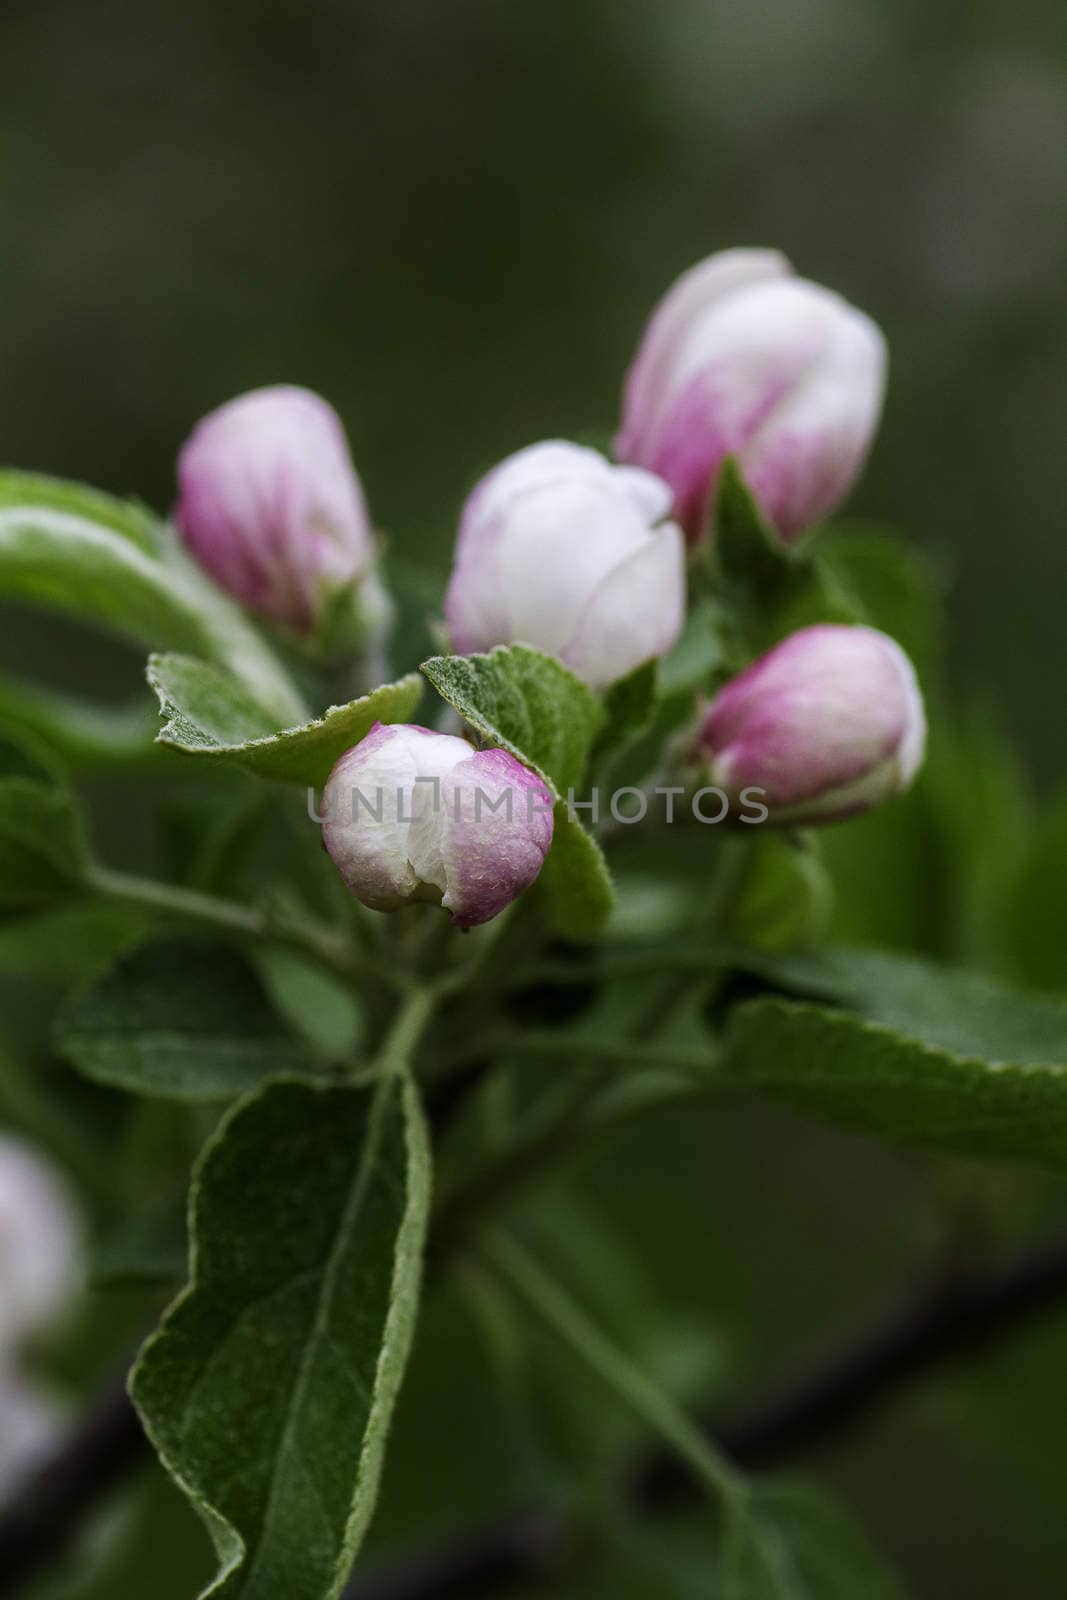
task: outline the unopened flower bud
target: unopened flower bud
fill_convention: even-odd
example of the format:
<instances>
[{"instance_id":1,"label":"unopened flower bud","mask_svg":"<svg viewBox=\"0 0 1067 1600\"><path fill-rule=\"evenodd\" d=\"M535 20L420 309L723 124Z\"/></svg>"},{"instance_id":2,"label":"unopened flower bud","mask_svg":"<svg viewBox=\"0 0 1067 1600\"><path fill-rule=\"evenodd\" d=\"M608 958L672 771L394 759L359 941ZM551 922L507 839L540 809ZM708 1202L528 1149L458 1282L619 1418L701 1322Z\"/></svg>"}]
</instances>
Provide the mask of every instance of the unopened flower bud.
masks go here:
<instances>
[{"instance_id":1,"label":"unopened flower bud","mask_svg":"<svg viewBox=\"0 0 1067 1600\"><path fill-rule=\"evenodd\" d=\"M833 292L795 276L788 261L776 251L740 249L717 253L681 275L651 316L625 386L622 424L615 446L619 459L652 470L672 485L676 515L692 541L703 536L722 463L733 455L769 523L788 541L834 510L860 475L880 414L885 383L886 344L875 322Z\"/></svg>"},{"instance_id":2,"label":"unopened flower bud","mask_svg":"<svg viewBox=\"0 0 1067 1600\"><path fill-rule=\"evenodd\" d=\"M31 1148L13 1137L3 1135L0 1139L0 1361L23 1338L41 1330L60 1309L75 1283L78 1229L71 1202L58 1176Z\"/></svg>"},{"instance_id":3,"label":"unopened flower bud","mask_svg":"<svg viewBox=\"0 0 1067 1600\"><path fill-rule=\"evenodd\" d=\"M503 749L476 752L464 739L415 726L375 724L366 737L339 759L325 787L323 832L326 848L351 892L366 906L388 912L414 900L438 903L451 912L454 925L468 927L491 920L535 880L548 852L553 835L552 797L542 780Z\"/></svg>"},{"instance_id":4,"label":"unopened flower bud","mask_svg":"<svg viewBox=\"0 0 1067 1600\"><path fill-rule=\"evenodd\" d=\"M249 609L302 634L314 631L335 594L361 580L372 564L373 544L367 508L339 418L325 400L302 387L274 386L244 394L211 413L198 424L180 452L178 466L179 498L175 515L180 534L193 555L219 585Z\"/></svg>"},{"instance_id":5,"label":"unopened flower bud","mask_svg":"<svg viewBox=\"0 0 1067 1600\"><path fill-rule=\"evenodd\" d=\"M684 546L680 529L670 520L671 492L667 485L644 470L613 466L596 452L563 441L539 443L510 456L479 482L464 506L445 608L454 647L462 654L520 641L558 657L594 688L603 687L672 647L681 629L685 606Z\"/></svg>"},{"instance_id":6,"label":"unopened flower bud","mask_svg":"<svg viewBox=\"0 0 1067 1600\"><path fill-rule=\"evenodd\" d=\"M767 808L772 823L813 823L839 819L862 811L906 788L922 763L926 718L912 664L892 638L866 626L814 625L790 635L719 691L704 717L699 736L699 754L707 765L710 781L736 800L747 790Z\"/></svg>"}]
</instances>

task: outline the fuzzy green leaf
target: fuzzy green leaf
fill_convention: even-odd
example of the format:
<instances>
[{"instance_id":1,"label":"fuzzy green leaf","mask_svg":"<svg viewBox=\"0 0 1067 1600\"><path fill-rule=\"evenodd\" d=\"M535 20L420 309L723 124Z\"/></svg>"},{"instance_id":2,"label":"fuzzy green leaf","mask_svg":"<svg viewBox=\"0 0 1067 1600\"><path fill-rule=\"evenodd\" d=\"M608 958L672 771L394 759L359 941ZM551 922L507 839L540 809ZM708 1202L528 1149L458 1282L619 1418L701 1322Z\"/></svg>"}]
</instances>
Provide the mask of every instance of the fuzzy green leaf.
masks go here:
<instances>
[{"instance_id":1,"label":"fuzzy green leaf","mask_svg":"<svg viewBox=\"0 0 1067 1600\"><path fill-rule=\"evenodd\" d=\"M274 1072L323 1072L322 1058L284 1023L271 1005L258 978L239 953L223 945L178 941L148 945L130 954L86 992L71 999L60 1013L56 1028L57 1048L89 1077L132 1092L183 1100L226 1100L246 1091Z\"/></svg>"},{"instance_id":2,"label":"fuzzy green leaf","mask_svg":"<svg viewBox=\"0 0 1067 1600\"><path fill-rule=\"evenodd\" d=\"M148 508L135 501L123 500L82 483L13 469L0 470L0 507L36 507L70 513L119 534L148 553L157 554L163 545L160 521Z\"/></svg>"},{"instance_id":3,"label":"fuzzy green leaf","mask_svg":"<svg viewBox=\"0 0 1067 1600\"><path fill-rule=\"evenodd\" d=\"M604 710L596 695L557 659L524 645L499 646L488 654L429 658L420 668L437 691L488 744L503 747L546 779L557 798L580 785L594 739L604 719Z\"/></svg>"},{"instance_id":4,"label":"fuzzy green leaf","mask_svg":"<svg viewBox=\"0 0 1067 1600\"><path fill-rule=\"evenodd\" d=\"M115 630L149 648L162 646L191 651L228 666L271 715L293 722L303 714L299 697L276 657L240 611L190 564L160 531L158 542L150 536L144 512L62 483L16 475L8 480L9 493L0 493L0 594L60 609Z\"/></svg>"},{"instance_id":5,"label":"fuzzy green leaf","mask_svg":"<svg viewBox=\"0 0 1067 1600\"><path fill-rule=\"evenodd\" d=\"M276 1081L238 1105L206 1148L194 1185L192 1280L145 1349L132 1378L132 1395L164 1463L204 1517L216 1545L221 1571L207 1592L216 1600L337 1600L372 1515L389 1426L413 1334L429 1198L429 1157L417 1094L405 1074L389 1073L374 1089Z\"/></svg>"},{"instance_id":6,"label":"fuzzy green leaf","mask_svg":"<svg viewBox=\"0 0 1067 1600\"><path fill-rule=\"evenodd\" d=\"M1067 1168L1067 1007L969 974L944 971L915 960L857 952L839 952L819 958L766 962L763 972L779 984L859 1007L862 1016L812 1003L766 998L740 1005L732 1015L725 1040L723 1071L747 1085L837 1122L895 1140L947 1149L970 1156L1005 1158Z\"/></svg>"},{"instance_id":7,"label":"fuzzy green leaf","mask_svg":"<svg viewBox=\"0 0 1067 1600\"><path fill-rule=\"evenodd\" d=\"M615 904L615 891L607 864L598 843L579 821L570 817L566 803L561 801L555 807L553 843L538 880L537 889L548 926L557 936L579 942L595 938L609 923Z\"/></svg>"},{"instance_id":8,"label":"fuzzy green leaf","mask_svg":"<svg viewBox=\"0 0 1067 1600\"><path fill-rule=\"evenodd\" d=\"M240 766L262 777L309 786L323 785L339 757L366 736L374 722L402 722L412 717L424 688L418 674L412 674L345 705L332 707L322 718L279 731L248 691L229 674L215 666L187 656L171 654L149 658L148 677L159 698L161 713L166 720L157 741L180 752Z\"/></svg>"},{"instance_id":9,"label":"fuzzy green leaf","mask_svg":"<svg viewBox=\"0 0 1067 1600\"><path fill-rule=\"evenodd\" d=\"M73 800L65 791L29 777L10 777L0 780L0 913L40 910L76 896L85 880L87 857L80 821Z\"/></svg>"}]
</instances>

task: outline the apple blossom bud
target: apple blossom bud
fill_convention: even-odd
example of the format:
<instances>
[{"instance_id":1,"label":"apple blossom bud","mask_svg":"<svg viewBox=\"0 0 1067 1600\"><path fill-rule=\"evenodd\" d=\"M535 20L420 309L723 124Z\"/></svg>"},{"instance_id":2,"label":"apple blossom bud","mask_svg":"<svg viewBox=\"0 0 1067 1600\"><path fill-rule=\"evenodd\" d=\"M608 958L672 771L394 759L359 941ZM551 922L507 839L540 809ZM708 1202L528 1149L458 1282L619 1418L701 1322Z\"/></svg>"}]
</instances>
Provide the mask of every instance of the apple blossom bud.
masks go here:
<instances>
[{"instance_id":1,"label":"apple blossom bud","mask_svg":"<svg viewBox=\"0 0 1067 1600\"><path fill-rule=\"evenodd\" d=\"M42 1329L59 1310L74 1285L79 1231L71 1203L58 1175L31 1148L15 1138L0 1135L0 1361L21 1339Z\"/></svg>"},{"instance_id":2,"label":"apple blossom bud","mask_svg":"<svg viewBox=\"0 0 1067 1600\"><path fill-rule=\"evenodd\" d=\"M465 739L416 726L375 724L366 737L338 760L325 788L324 844L351 892L366 906L387 912L413 901L437 902L451 912L453 925L466 928L492 919L536 879L553 838L552 797L541 779L502 749L475 752Z\"/></svg>"},{"instance_id":3,"label":"apple blossom bud","mask_svg":"<svg viewBox=\"0 0 1067 1600\"><path fill-rule=\"evenodd\" d=\"M926 718L912 664L894 641L877 630L860 626L814 625L793 633L720 690L708 709L699 734L699 753L708 765L710 781L736 800L748 788L768 810L771 823L812 823L839 819L862 811L906 788L922 763Z\"/></svg>"},{"instance_id":4,"label":"apple blossom bud","mask_svg":"<svg viewBox=\"0 0 1067 1600\"><path fill-rule=\"evenodd\" d=\"M179 498L175 515L180 534L193 555L219 585L250 610L301 633L313 632L333 596L362 579L372 564L373 544L367 509L339 418L325 400L307 389L277 385L244 394L211 413L198 424L180 452L178 466Z\"/></svg>"},{"instance_id":5,"label":"apple blossom bud","mask_svg":"<svg viewBox=\"0 0 1067 1600\"><path fill-rule=\"evenodd\" d=\"M505 459L478 484L464 506L445 608L454 647L463 654L519 641L557 656L593 687L600 688L671 648L681 630L685 606L684 546L680 529L668 520L672 495L667 485L644 470L613 466L595 451L559 440L533 445Z\"/></svg>"},{"instance_id":6,"label":"apple blossom bud","mask_svg":"<svg viewBox=\"0 0 1067 1600\"><path fill-rule=\"evenodd\" d=\"M676 515L692 541L703 536L722 462L733 455L769 523L788 541L835 510L860 474L881 412L887 356L883 336L872 320L833 292L795 276L789 262L776 251L739 249L717 253L681 275L651 316L625 386L622 423L615 447L619 459L654 471L673 487Z\"/></svg>"}]
</instances>

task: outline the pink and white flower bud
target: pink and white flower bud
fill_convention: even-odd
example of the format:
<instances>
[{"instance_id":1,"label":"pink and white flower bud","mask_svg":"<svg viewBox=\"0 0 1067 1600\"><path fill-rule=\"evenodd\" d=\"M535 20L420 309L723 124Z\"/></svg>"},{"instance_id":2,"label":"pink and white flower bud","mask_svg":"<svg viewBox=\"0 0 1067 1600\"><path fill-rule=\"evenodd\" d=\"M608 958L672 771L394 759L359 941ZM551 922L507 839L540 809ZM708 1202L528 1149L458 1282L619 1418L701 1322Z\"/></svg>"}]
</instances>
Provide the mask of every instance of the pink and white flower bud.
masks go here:
<instances>
[{"instance_id":1,"label":"pink and white flower bud","mask_svg":"<svg viewBox=\"0 0 1067 1600\"><path fill-rule=\"evenodd\" d=\"M840 819L862 811L907 788L922 763L926 717L912 664L892 638L868 627L816 624L790 635L719 691L704 717L699 736L699 752L709 768L709 781L737 800L745 789L763 791L751 797L767 807L770 822L806 824Z\"/></svg>"},{"instance_id":2,"label":"pink and white flower bud","mask_svg":"<svg viewBox=\"0 0 1067 1600\"><path fill-rule=\"evenodd\" d=\"M209 414L196 427L179 454L176 523L185 544L211 577L248 609L301 633L312 633L333 593L364 578L373 561L372 531L360 482L352 463L342 425L331 405L309 390L292 386L271 386L242 395Z\"/></svg>"},{"instance_id":3,"label":"pink and white flower bud","mask_svg":"<svg viewBox=\"0 0 1067 1600\"><path fill-rule=\"evenodd\" d=\"M831 291L796 276L788 261L775 250L735 249L715 254L680 276L651 316L625 385L622 422L615 449L619 459L658 473L674 489L675 514L692 542L703 536L723 460L734 455L768 522L788 541L836 509L861 473L880 415L885 384L886 346L874 321Z\"/></svg>"},{"instance_id":4,"label":"pink and white flower bud","mask_svg":"<svg viewBox=\"0 0 1067 1600\"><path fill-rule=\"evenodd\" d=\"M0 1136L0 1364L22 1339L43 1329L61 1308L75 1287L79 1231L72 1204L59 1176L31 1148L12 1136Z\"/></svg>"},{"instance_id":5,"label":"pink and white flower bud","mask_svg":"<svg viewBox=\"0 0 1067 1600\"><path fill-rule=\"evenodd\" d=\"M491 920L536 879L550 847L553 833L552 797L542 780L503 749L476 752L464 739L415 726L375 724L366 737L338 760L325 788L323 833L325 846L351 892L369 908L388 912L413 901L430 901L450 910L455 926L469 927Z\"/></svg>"},{"instance_id":6,"label":"pink and white flower bud","mask_svg":"<svg viewBox=\"0 0 1067 1600\"><path fill-rule=\"evenodd\" d=\"M679 528L670 520L671 492L667 485L644 470L613 466L597 452L562 441L546 441L517 452L487 474L470 495L463 510L445 609L455 650L465 654L502 644L525 643L558 657L591 686L601 688L670 649L681 630L685 608L684 542Z\"/></svg>"}]
</instances>

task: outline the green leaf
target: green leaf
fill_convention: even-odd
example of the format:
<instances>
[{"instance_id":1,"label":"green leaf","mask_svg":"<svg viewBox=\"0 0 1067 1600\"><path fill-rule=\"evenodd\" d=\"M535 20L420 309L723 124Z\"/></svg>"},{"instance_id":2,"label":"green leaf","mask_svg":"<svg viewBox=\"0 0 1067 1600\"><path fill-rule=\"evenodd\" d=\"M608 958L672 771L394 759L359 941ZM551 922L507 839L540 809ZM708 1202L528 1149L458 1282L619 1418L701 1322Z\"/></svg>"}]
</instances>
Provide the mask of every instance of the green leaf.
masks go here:
<instances>
[{"instance_id":1,"label":"green leaf","mask_svg":"<svg viewBox=\"0 0 1067 1600\"><path fill-rule=\"evenodd\" d=\"M927 552L909 544L896 533L858 526L836 524L819 530L816 543L819 563L847 595L859 619L895 637L915 665L924 683L939 667L945 575Z\"/></svg>"},{"instance_id":2,"label":"green leaf","mask_svg":"<svg viewBox=\"0 0 1067 1600\"><path fill-rule=\"evenodd\" d=\"M811 539L788 544L768 526L734 459L726 460L720 477L710 558L718 585L733 611L743 654L759 654L793 631L816 622L854 622L860 619L855 604L833 570L813 555Z\"/></svg>"},{"instance_id":3,"label":"green leaf","mask_svg":"<svg viewBox=\"0 0 1067 1600\"><path fill-rule=\"evenodd\" d=\"M1067 796L1059 796L1042 814L1031 838L1026 842L1021 861L1014 863L1009 882L999 895L997 926L1010 969L1027 982L1045 988L1067 990Z\"/></svg>"},{"instance_id":4,"label":"green leaf","mask_svg":"<svg viewBox=\"0 0 1067 1600\"><path fill-rule=\"evenodd\" d=\"M123 500L81 483L12 469L0 471L0 507L39 507L73 514L118 533L147 552L155 555L163 547L162 532L159 520L148 508L135 501Z\"/></svg>"},{"instance_id":5,"label":"green leaf","mask_svg":"<svg viewBox=\"0 0 1067 1600\"><path fill-rule=\"evenodd\" d=\"M92 495L87 506L84 492L44 479L46 487L35 495L32 486L42 480L23 479L24 498L0 498L0 594L54 607L110 628L150 648L162 646L191 651L229 667L270 713L283 721L297 721L304 714L300 699L276 657L244 615L173 547L167 546L165 561L145 538L134 537L132 529L144 517L138 508L127 508L128 524L119 528L124 516L107 502L102 512Z\"/></svg>"},{"instance_id":6,"label":"green leaf","mask_svg":"<svg viewBox=\"0 0 1067 1600\"><path fill-rule=\"evenodd\" d=\"M957 709L948 719L932 719L927 764L919 788L928 809L938 859L932 864L941 886L942 950L950 951L962 962L1042 987L1042 973L1012 959L1011 897L1035 835L1029 784L1019 753L996 720L976 711L961 715ZM1042 920L1046 908L1062 917L1062 900L1052 900L1062 884L1063 869L1054 855L1047 855L1028 886L1032 899L1021 910L1024 934L1043 947L1034 953L1059 970L1048 986L1062 988L1067 971L1055 930Z\"/></svg>"},{"instance_id":7,"label":"green leaf","mask_svg":"<svg viewBox=\"0 0 1067 1600\"><path fill-rule=\"evenodd\" d=\"M309 786L323 785L339 757L366 736L374 722L401 722L410 719L416 708L424 686L416 673L343 706L332 707L323 717L279 732L269 717L240 683L220 668L187 656L171 654L149 658L148 679L159 697L161 714L167 719L158 737L160 743L183 753L232 764L266 778Z\"/></svg>"},{"instance_id":8,"label":"green leaf","mask_svg":"<svg viewBox=\"0 0 1067 1600\"><path fill-rule=\"evenodd\" d=\"M252 954L256 968L277 1010L289 1020L298 1032L332 1060L353 1059L362 1042L364 1022L363 1014L350 986L341 982L316 964L288 950L261 944Z\"/></svg>"},{"instance_id":9,"label":"green leaf","mask_svg":"<svg viewBox=\"0 0 1067 1600\"><path fill-rule=\"evenodd\" d=\"M645 732L652 718L658 696L658 661L652 659L607 688L604 697L605 723L596 740L593 753L593 763L603 762Z\"/></svg>"},{"instance_id":10,"label":"green leaf","mask_svg":"<svg viewBox=\"0 0 1067 1600\"><path fill-rule=\"evenodd\" d=\"M865 1019L913 1037L928 1046L995 1062L1062 1061L1067 1069L1067 1004L1020 990L995 980L918 959L874 950L836 948L809 955L795 955L764 961L761 969L781 985L807 997L830 999L861 1014Z\"/></svg>"},{"instance_id":11,"label":"green leaf","mask_svg":"<svg viewBox=\"0 0 1067 1600\"><path fill-rule=\"evenodd\" d=\"M91 977L111 964L121 954L141 941L149 922L146 915L131 908L77 899L5 921L0 927L0 972L64 979Z\"/></svg>"},{"instance_id":12,"label":"green leaf","mask_svg":"<svg viewBox=\"0 0 1067 1600\"><path fill-rule=\"evenodd\" d=\"M830 934L835 942L872 944L939 954L945 953L945 906L941 893L931 894L931 884L941 882L946 863L943 843L932 823L929 799L929 772L924 772L908 792L843 824L819 830L819 850L834 889Z\"/></svg>"},{"instance_id":13,"label":"green leaf","mask_svg":"<svg viewBox=\"0 0 1067 1600\"><path fill-rule=\"evenodd\" d=\"M903 1592L895 1576L853 1522L832 1500L804 1485L767 1485L761 1486L729 1509L722 1560L721 1600L903 1600Z\"/></svg>"},{"instance_id":14,"label":"green leaf","mask_svg":"<svg viewBox=\"0 0 1067 1600\"><path fill-rule=\"evenodd\" d=\"M555 807L553 842L537 882L537 891L549 929L560 937L579 942L593 939L608 925L615 905L615 893L608 867L599 845L576 818L570 818L566 801L559 801Z\"/></svg>"},{"instance_id":15,"label":"green leaf","mask_svg":"<svg viewBox=\"0 0 1067 1600\"><path fill-rule=\"evenodd\" d=\"M724 1043L723 1070L730 1078L837 1122L898 1141L947 1149L970 1156L1014 1159L1059 1168L1067 1167L1067 1007L970 974L949 972L917 961L865 952L837 952L820 958L766 961L760 970L780 984L857 1006L863 1015L770 997L742 1004L731 1015Z\"/></svg>"},{"instance_id":16,"label":"green leaf","mask_svg":"<svg viewBox=\"0 0 1067 1600\"><path fill-rule=\"evenodd\" d=\"M729 623L720 602L712 596L706 596L691 606L680 637L671 651L659 664L659 680L665 695L676 695L679 691L710 688L714 676L727 668L726 645Z\"/></svg>"},{"instance_id":17,"label":"green leaf","mask_svg":"<svg viewBox=\"0 0 1067 1600\"><path fill-rule=\"evenodd\" d=\"M769 526L744 479L737 461L731 457L724 462L720 475L714 512L713 557L716 568L727 588L748 598L778 602L783 594L807 579L807 561L794 545L788 544Z\"/></svg>"},{"instance_id":18,"label":"green leaf","mask_svg":"<svg viewBox=\"0 0 1067 1600\"><path fill-rule=\"evenodd\" d=\"M76 896L85 882L88 859L80 822L73 800L65 791L27 777L0 778L0 913L40 910Z\"/></svg>"},{"instance_id":19,"label":"green leaf","mask_svg":"<svg viewBox=\"0 0 1067 1600\"><path fill-rule=\"evenodd\" d=\"M6 718L0 725L0 781L12 778L27 779L50 786L62 785L64 775L60 764L51 750L33 732L11 724Z\"/></svg>"},{"instance_id":20,"label":"green leaf","mask_svg":"<svg viewBox=\"0 0 1067 1600\"><path fill-rule=\"evenodd\" d=\"M819 855L817 843L808 837L787 835L772 829L753 828L741 885L728 911L727 935L741 943L766 950L785 950L811 946L825 933L833 902L833 890Z\"/></svg>"},{"instance_id":21,"label":"green leaf","mask_svg":"<svg viewBox=\"0 0 1067 1600\"><path fill-rule=\"evenodd\" d=\"M595 694L558 660L524 645L502 646L485 655L434 657L422 663L421 670L437 691L488 744L503 747L546 779L557 798L580 786L594 738L604 719L604 710Z\"/></svg>"},{"instance_id":22,"label":"green leaf","mask_svg":"<svg viewBox=\"0 0 1067 1600\"><path fill-rule=\"evenodd\" d=\"M150 944L132 953L85 993L73 997L61 1011L56 1028L57 1049L89 1077L132 1092L182 1100L225 1100L249 1090L269 1075L284 1072L323 1073L323 1058L275 1013L258 978L239 953L223 945L174 941Z\"/></svg>"},{"instance_id":23,"label":"green leaf","mask_svg":"<svg viewBox=\"0 0 1067 1600\"><path fill-rule=\"evenodd\" d=\"M0 716L6 724L40 739L72 766L107 766L140 765L160 759L154 740L158 721L148 694L121 706L105 705L26 682L8 674L0 674Z\"/></svg>"},{"instance_id":24,"label":"green leaf","mask_svg":"<svg viewBox=\"0 0 1067 1600\"><path fill-rule=\"evenodd\" d=\"M276 1081L238 1105L206 1148L193 1188L193 1279L144 1350L132 1379L132 1395L164 1463L197 1507L212 1533L222 1569L209 1594L219 1600L337 1600L373 1512L389 1425L412 1338L429 1201L429 1156L418 1098L406 1074L388 1073L374 1090Z\"/></svg>"}]
</instances>

